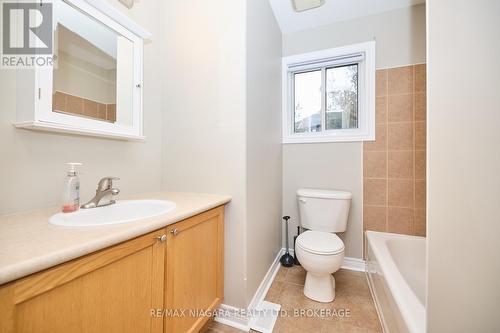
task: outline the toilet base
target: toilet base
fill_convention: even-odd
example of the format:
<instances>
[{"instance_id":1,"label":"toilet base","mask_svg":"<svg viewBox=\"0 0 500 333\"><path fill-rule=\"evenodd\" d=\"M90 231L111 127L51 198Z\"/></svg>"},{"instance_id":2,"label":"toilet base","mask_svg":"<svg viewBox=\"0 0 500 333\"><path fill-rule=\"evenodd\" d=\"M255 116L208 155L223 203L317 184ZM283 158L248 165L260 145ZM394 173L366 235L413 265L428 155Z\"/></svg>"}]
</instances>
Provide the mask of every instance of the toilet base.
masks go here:
<instances>
[{"instance_id":1,"label":"toilet base","mask_svg":"<svg viewBox=\"0 0 500 333\"><path fill-rule=\"evenodd\" d=\"M335 299L335 280L332 274L320 275L314 275L307 271L306 279L303 292L305 296L315 301L326 303L331 302Z\"/></svg>"}]
</instances>

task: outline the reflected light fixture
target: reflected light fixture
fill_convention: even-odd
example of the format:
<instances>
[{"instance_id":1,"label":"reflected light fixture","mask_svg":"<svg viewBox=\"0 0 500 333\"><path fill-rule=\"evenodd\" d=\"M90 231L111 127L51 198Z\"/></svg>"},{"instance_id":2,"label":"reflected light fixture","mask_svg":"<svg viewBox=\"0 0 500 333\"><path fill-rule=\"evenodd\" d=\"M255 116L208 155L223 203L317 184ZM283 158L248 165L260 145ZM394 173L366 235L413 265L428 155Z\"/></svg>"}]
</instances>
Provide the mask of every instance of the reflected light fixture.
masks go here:
<instances>
[{"instance_id":1,"label":"reflected light fixture","mask_svg":"<svg viewBox=\"0 0 500 333\"><path fill-rule=\"evenodd\" d=\"M131 9L132 8L134 4L134 0L119 0L123 5L129 9Z\"/></svg>"},{"instance_id":2,"label":"reflected light fixture","mask_svg":"<svg viewBox=\"0 0 500 333\"><path fill-rule=\"evenodd\" d=\"M293 7L296 12L300 12L305 11L319 7L325 4L325 0L291 0L293 5Z\"/></svg>"}]
</instances>

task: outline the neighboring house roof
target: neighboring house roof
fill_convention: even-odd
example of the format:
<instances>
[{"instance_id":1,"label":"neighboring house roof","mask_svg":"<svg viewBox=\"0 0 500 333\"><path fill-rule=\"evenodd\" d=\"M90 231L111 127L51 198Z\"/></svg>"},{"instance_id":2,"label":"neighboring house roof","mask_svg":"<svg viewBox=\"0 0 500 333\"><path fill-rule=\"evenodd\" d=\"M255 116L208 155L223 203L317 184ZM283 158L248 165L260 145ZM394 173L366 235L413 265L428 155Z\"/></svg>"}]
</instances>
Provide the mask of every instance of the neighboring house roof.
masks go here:
<instances>
[{"instance_id":1,"label":"neighboring house roof","mask_svg":"<svg viewBox=\"0 0 500 333\"><path fill-rule=\"evenodd\" d=\"M310 116L302 119L298 124L296 127L297 129L318 127L321 126L321 115L319 114L314 114Z\"/></svg>"}]
</instances>

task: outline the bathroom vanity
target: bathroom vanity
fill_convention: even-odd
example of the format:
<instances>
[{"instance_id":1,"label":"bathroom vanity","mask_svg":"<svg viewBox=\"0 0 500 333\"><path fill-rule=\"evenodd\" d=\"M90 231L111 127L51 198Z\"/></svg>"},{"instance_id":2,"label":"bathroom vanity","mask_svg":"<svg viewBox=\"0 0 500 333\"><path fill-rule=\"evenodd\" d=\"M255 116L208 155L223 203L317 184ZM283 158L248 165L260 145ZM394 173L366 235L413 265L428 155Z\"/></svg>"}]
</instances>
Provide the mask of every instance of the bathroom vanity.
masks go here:
<instances>
[{"instance_id":1,"label":"bathroom vanity","mask_svg":"<svg viewBox=\"0 0 500 333\"><path fill-rule=\"evenodd\" d=\"M177 204L176 210L159 217L120 225L93 227L62 227L49 224L48 219L53 211L30 213L0 217L0 332L198 332L210 318L203 311L216 309L223 298L224 205L230 201L230 197L201 194L162 193L140 198L169 200Z\"/></svg>"}]
</instances>

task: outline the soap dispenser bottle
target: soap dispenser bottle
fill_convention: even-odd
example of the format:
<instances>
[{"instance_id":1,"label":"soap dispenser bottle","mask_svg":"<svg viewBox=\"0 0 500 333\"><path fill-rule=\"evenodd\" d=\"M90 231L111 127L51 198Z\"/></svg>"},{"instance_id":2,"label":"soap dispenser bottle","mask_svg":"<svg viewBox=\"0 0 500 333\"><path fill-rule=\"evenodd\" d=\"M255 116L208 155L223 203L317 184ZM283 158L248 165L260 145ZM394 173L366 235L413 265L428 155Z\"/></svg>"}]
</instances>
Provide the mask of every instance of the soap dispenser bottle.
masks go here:
<instances>
[{"instance_id":1,"label":"soap dispenser bottle","mask_svg":"<svg viewBox=\"0 0 500 333\"><path fill-rule=\"evenodd\" d=\"M71 162L67 164L69 168L65 179L64 184L62 203L62 213L69 213L77 211L80 207L80 183L78 175L76 170L76 166L81 166L82 163Z\"/></svg>"}]
</instances>

